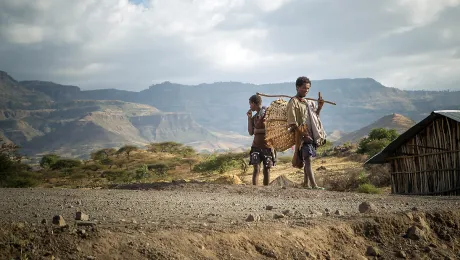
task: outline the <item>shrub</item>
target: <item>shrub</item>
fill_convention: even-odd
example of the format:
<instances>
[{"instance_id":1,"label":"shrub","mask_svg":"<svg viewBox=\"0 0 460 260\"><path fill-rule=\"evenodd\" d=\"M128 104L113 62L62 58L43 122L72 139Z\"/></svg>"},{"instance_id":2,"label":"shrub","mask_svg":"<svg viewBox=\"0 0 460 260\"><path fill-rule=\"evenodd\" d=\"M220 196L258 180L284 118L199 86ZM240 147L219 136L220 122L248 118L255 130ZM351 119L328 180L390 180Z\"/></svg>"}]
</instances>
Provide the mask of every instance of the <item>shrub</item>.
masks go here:
<instances>
[{"instance_id":1,"label":"shrub","mask_svg":"<svg viewBox=\"0 0 460 260\"><path fill-rule=\"evenodd\" d=\"M105 148L96 151L92 153L91 154L91 159L93 159L95 161L100 161L104 159L106 159L115 154L116 154L117 150L113 148Z\"/></svg>"},{"instance_id":2,"label":"shrub","mask_svg":"<svg viewBox=\"0 0 460 260\"><path fill-rule=\"evenodd\" d=\"M150 176L148 166L145 164L143 164L136 169L136 173L135 178L138 180L140 180L148 178Z\"/></svg>"},{"instance_id":3,"label":"shrub","mask_svg":"<svg viewBox=\"0 0 460 260\"><path fill-rule=\"evenodd\" d=\"M198 172L214 172L223 173L232 169L241 168L245 172L248 166L246 162L246 157L247 153L243 152L244 153L228 153L217 155L211 155L205 160L197 164L193 167L193 171Z\"/></svg>"},{"instance_id":4,"label":"shrub","mask_svg":"<svg viewBox=\"0 0 460 260\"><path fill-rule=\"evenodd\" d=\"M60 156L55 154L48 154L43 156L40 162L40 166L44 168L49 168L57 162L60 158Z\"/></svg>"},{"instance_id":5,"label":"shrub","mask_svg":"<svg viewBox=\"0 0 460 260\"><path fill-rule=\"evenodd\" d=\"M369 183L373 184L377 187L386 187L391 185L391 174L388 165L367 165L365 169L368 174Z\"/></svg>"},{"instance_id":6,"label":"shrub","mask_svg":"<svg viewBox=\"0 0 460 260\"><path fill-rule=\"evenodd\" d=\"M367 183L366 184L362 184L358 186L357 191L360 193L374 194L378 194L382 192L378 189L378 188L371 184Z\"/></svg>"},{"instance_id":7,"label":"shrub","mask_svg":"<svg viewBox=\"0 0 460 260\"><path fill-rule=\"evenodd\" d=\"M39 183L38 176L30 172L19 172L18 174L12 175L7 178L4 187L16 188L36 187Z\"/></svg>"},{"instance_id":8,"label":"shrub","mask_svg":"<svg viewBox=\"0 0 460 260\"><path fill-rule=\"evenodd\" d=\"M396 139L399 135L395 129L376 128L372 129L368 136L360 140L357 152L361 154L366 154L370 156L373 156L379 152L390 143Z\"/></svg>"},{"instance_id":9,"label":"shrub","mask_svg":"<svg viewBox=\"0 0 460 260\"><path fill-rule=\"evenodd\" d=\"M154 153L160 152L169 153L182 156L183 157L188 157L195 154L196 152L192 147L186 146L182 144L174 142L163 142L159 143L150 143L148 146L147 150Z\"/></svg>"},{"instance_id":10,"label":"shrub","mask_svg":"<svg viewBox=\"0 0 460 260\"><path fill-rule=\"evenodd\" d=\"M292 159L292 156L282 156L277 158L277 162L281 164L286 164L291 163Z\"/></svg>"},{"instance_id":11,"label":"shrub","mask_svg":"<svg viewBox=\"0 0 460 260\"><path fill-rule=\"evenodd\" d=\"M62 169L73 168L78 167L82 165L82 163L80 160L72 159L60 159L54 163L51 167L52 170L57 170Z\"/></svg>"},{"instance_id":12,"label":"shrub","mask_svg":"<svg viewBox=\"0 0 460 260\"><path fill-rule=\"evenodd\" d=\"M148 165L147 167L147 171L149 170L153 170L156 174L157 175L162 176L166 175L170 167L168 164L161 162L160 163L156 163Z\"/></svg>"},{"instance_id":13,"label":"shrub","mask_svg":"<svg viewBox=\"0 0 460 260\"><path fill-rule=\"evenodd\" d=\"M130 182L132 179L132 175L131 173L124 170L109 170L104 172L102 176L102 177L106 178L110 181L125 182Z\"/></svg>"},{"instance_id":14,"label":"shrub","mask_svg":"<svg viewBox=\"0 0 460 260\"><path fill-rule=\"evenodd\" d=\"M137 151L139 149L135 146L131 145L126 145L122 147L116 152L117 156L119 154L124 154L122 153L126 154L128 161L130 160L130 155L133 151Z\"/></svg>"},{"instance_id":15,"label":"shrub","mask_svg":"<svg viewBox=\"0 0 460 260\"><path fill-rule=\"evenodd\" d=\"M28 171L28 166L22 163L21 162L22 156L17 152L20 147L12 143L6 143L0 136L0 187L30 187L35 186L39 183L36 175Z\"/></svg>"},{"instance_id":16,"label":"shrub","mask_svg":"<svg viewBox=\"0 0 460 260\"><path fill-rule=\"evenodd\" d=\"M321 156L326 156L332 153L333 149L333 145L331 141L326 140L326 143L318 148L317 150L317 154Z\"/></svg>"},{"instance_id":17,"label":"shrub","mask_svg":"<svg viewBox=\"0 0 460 260\"><path fill-rule=\"evenodd\" d=\"M87 164L89 165L85 165L81 168L86 172L87 170L94 171L102 170L104 168L101 165L97 164Z\"/></svg>"}]
</instances>

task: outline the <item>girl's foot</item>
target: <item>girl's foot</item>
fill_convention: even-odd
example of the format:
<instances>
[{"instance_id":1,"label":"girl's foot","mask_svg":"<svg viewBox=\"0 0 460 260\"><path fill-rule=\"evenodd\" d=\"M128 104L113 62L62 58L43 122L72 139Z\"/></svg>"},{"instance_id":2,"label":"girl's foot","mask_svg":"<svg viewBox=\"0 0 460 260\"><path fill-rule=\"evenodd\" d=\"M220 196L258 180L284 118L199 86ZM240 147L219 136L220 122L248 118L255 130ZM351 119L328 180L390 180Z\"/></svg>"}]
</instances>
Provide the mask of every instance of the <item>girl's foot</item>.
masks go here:
<instances>
[{"instance_id":1,"label":"girl's foot","mask_svg":"<svg viewBox=\"0 0 460 260\"><path fill-rule=\"evenodd\" d=\"M317 186L316 186L311 189L321 190L325 190L325 188Z\"/></svg>"}]
</instances>

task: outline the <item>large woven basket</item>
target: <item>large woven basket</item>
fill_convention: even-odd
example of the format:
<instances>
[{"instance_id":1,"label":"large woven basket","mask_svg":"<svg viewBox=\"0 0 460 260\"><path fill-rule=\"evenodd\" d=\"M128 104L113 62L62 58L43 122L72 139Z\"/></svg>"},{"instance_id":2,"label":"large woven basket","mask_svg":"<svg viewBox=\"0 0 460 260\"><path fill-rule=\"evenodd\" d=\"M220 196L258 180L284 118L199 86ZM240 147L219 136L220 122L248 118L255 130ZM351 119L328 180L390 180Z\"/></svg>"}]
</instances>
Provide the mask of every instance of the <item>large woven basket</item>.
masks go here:
<instances>
[{"instance_id":1,"label":"large woven basket","mask_svg":"<svg viewBox=\"0 0 460 260\"><path fill-rule=\"evenodd\" d=\"M267 109L265 117L266 139L267 143L273 147L277 152L282 152L290 148L295 145L295 132L288 132L287 115L287 106L288 102L282 99L274 100Z\"/></svg>"}]
</instances>

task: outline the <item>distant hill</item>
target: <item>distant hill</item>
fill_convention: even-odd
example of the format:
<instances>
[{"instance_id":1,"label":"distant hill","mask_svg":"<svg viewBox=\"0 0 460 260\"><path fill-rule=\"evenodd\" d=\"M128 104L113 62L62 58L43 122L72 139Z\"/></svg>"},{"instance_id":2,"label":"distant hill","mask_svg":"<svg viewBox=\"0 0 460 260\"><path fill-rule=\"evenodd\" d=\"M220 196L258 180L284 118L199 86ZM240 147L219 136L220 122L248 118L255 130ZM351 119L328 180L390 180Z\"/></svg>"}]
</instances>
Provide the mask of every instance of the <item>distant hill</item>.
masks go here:
<instances>
[{"instance_id":1,"label":"distant hill","mask_svg":"<svg viewBox=\"0 0 460 260\"><path fill-rule=\"evenodd\" d=\"M108 147L118 147L128 144L143 146L151 142L158 142L174 140L180 142L191 142L196 140L217 141L217 137L193 121L189 113L166 113L148 105L115 101L97 101L93 100L87 101L83 100L54 104L54 108L43 110L32 110L12 112L3 111L3 114L9 114L9 118L0 121L0 133L10 140L23 147L26 154L31 155L52 152L56 152L62 155L87 157L93 150Z\"/></svg>"},{"instance_id":2,"label":"distant hill","mask_svg":"<svg viewBox=\"0 0 460 260\"><path fill-rule=\"evenodd\" d=\"M416 122L402 115L398 114L392 114L383 117L369 125L351 133L343 135L341 138L334 142L334 144L338 145L342 144L346 142L357 143L361 139L365 137L369 134L372 129L377 128L395 129L399 134L403 133L416 124Z\"/></svg>"},{"instance_id":3,"label":"distant hill","mask_svg":"<svg viewBox=\"0 0 460 260\"><path fill-rule=\"evenodd\" d=\"M0 71L0 109L17 109L38 108L42 108L46 107L52 103L52 99L45 94L41 92L32 91L27 88L22 86L15 80L5 72Z\"/></svg>"},{"instance_id":4,"label":"distant hill","mask_svg":"<svg viewBox=\"0 0 460 260\"><path fill-rule=\"evenodd\" d=\"M55 152L64 156L81 157L86 157L94 150L107 147L118 147L128 144L143 146L151 142L173 141L194 144L197 140L204 142L217 143L218 137L195 122L190 113L180 112L164 112L150 105L127 102L116 100L81 100L73 99L81 93L78 87L60 85L48 82L29 81L20 83L5 73L0 73L0 87L2 91L0 102L0 136L21 146L24 153L29 156L45 153ZM200 144L196 148L200 149Z\"/></svg>"},{"instance_id":5,"label":"distant hill","mask_svg":"<svg viewBox=\"0 0 460 260\"><path fill-rule=\"evenodd\" d=\"M77 86L62 85L46 81L17 81L4 72L0 72L0 122L0 133L21 143L30 142L37 137L50 143L51 150L57 147L52 141L45 136L72 121L87 122L85 126L92 129L99 127L109 132L111 137L105 143L137 142L155 140L169 140L192 144L206 151L246 149L250 144L252 138L247 134L246 115L249 97L257 92L272 94L295 95L294 82L257 85L237 82L218 82L210 84L184 85L169 82L153 85L139 92L113 89L82 90ZM402 114L416 121L421 120L433 110L444 109L460 109L460 91L406 91L387 87L370 78L345 79L313 80L309 96L315 99L320 91L325 99L336 102L336 106L326 104L321 113L321 118L326 130L330 134L327 140L336 140L343 139L342 135L357 131L377 119L393 113ZM109 108L101 100L124 102ZM140 104L146 105L155 110L147 113L142 112ZM263 98L263 104L268 105L277 98ZM114 125L108 122L118 122L123 130L118 131ZM227 138L226 135L212 133L230 133L238 138ZM123 118L117 118L119 111L123 111ZM102 119L114 117L119 119ZM89 112L94 116L88 117ZM132 104L138 104L131 108ZM10 120L21 120L16 122Z\"/></svg>"},{"instance_id":6,"label":"distant hill","mask_svg":"<svg viewBox=\"0 0 460 260\"><path fill-rule=\"evenodd\" d=\"M185 85L168 82L152 85L147 89L137 92L113 89L87 90L81 90L77 87L61 85L50 82L32 81L18 82L30 90L39 91L51 97L56 102L81 99L88 100L118 100L151 105L163 111L170 112L188 112L201 125L206 128L221 132L230 131L246 135L246 121L245 114L248 108L248 100L250 96L256 93L295 95L295 87L294 82L255 85L247 83L233 82L216 82L211 84ZM320 91L325 99L336 102L336 106L326 104L320 116L328 133L337 130L347 133L353 132L383 116L394 113L403 114L417 121L421 120L433 110L444 109L459 109L460 91L405 91L394 88L386 87L371 78L345 79L313 80L309 96L315 99ZM268 105L277 98L263 98L264 105Z\"/></svg>"}]
</instances>

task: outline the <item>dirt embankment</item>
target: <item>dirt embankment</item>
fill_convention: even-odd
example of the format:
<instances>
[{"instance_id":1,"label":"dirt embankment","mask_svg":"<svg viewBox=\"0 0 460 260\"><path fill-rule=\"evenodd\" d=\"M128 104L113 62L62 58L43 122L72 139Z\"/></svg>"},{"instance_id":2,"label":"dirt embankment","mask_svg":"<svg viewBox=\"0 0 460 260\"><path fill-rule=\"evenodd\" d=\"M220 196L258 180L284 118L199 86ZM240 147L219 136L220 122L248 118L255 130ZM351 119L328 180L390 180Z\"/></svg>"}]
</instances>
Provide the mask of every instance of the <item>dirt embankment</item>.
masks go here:
<instances>
[{"instance_id":1,"label":"dirt embankment","mask_svg":"<svg viewBox=\"0 0 460 260\"><path fill-rule=\"evenodd\" d=\"M0 254L4 260L22 256L31 259L131 259L363 259L367 258L392 259L400 257L410 259L456 259L460 254L460 212L458 208L459 198L449 197L411 197L380 195L370 195L306 190L294 188L176 183L138 186L128 188L149 188L141 190L0 189L0 206L3 211L0 230ZM89 215L89 221L74 221L75 215L80 211ZM54 215L61 215L66 223L61 227L52 223ZM367 200L371 205L360 209L370 211L360 214L359 205Z\"/></svg>"}]
</instances>

